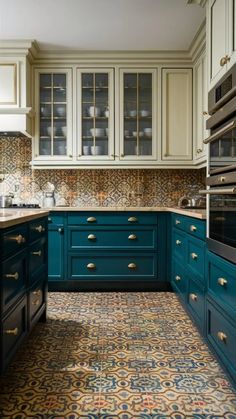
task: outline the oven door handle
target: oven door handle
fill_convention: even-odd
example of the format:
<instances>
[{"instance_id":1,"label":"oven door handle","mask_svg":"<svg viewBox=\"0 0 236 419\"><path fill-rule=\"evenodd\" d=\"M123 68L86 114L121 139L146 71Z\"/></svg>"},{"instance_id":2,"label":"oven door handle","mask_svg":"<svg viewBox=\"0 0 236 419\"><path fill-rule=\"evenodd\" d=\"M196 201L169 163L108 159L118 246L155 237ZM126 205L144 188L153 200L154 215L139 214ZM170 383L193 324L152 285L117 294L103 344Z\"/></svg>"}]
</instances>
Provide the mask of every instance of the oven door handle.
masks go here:
<instances>
[{"instance_id":1,"label":"oven door handle","mask_svg":"<svg viewBox=\"0 0 236 419\"><path fill-rule=\"evenodd\" d=\"M236 194L236 187L231 187L233 188L213 188L206 190L200 190L199 192L200 194L219 195Z\"/></svg>"},{"instance_id":2,"label":"oven door handle","mask_svg":"<svg viewBox=\"0 0 236 419\"><path fill-rule=\"evenodd\" d=\"M236 127L236 121L235 119L232 121L224 127L220 129L215 133L204 140L203 141L204 144L206 144L210 143L218 138L224 134L228 131L235 127Z\"/></svg>"}]
</instances>

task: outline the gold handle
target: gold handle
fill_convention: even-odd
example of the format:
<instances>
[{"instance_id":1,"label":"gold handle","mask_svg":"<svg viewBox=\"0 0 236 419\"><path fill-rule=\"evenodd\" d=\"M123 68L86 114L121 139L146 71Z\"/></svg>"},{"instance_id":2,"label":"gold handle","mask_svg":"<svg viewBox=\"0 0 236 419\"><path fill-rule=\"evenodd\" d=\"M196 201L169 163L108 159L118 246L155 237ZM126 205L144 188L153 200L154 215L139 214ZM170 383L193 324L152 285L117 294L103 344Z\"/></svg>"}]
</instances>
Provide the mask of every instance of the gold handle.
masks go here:
<instances>
[{"instance_id":1,"label":"gold handle","mask_svg":"<svg viewBox=\"0 0 236 419\"><path fill-rule=\"evenodd\" d=\"M119 156L124 157L126 155L123 153Z\"/></svg>"},{"instance_id":2,"label":"gold handle","mask_svg":"<svg viewBox=\"0 0 236 419\"><path fill-rule=\"evenodd\" d=\"M40 300L36 300L32 302L33 303L31 304L36 306L40 304Z\"/></svg>"},{"instance_id":3,"label":"gold handle","mask_svg":"<svg viewBox=\"0 0 236 419\"><path fill-rule=\"evenodd\" d=\"M197 231L197 227L195 225L191 225L190 227L190 231L193 232Z\"/></svg>"},{"instance_id":4,"label":"gold handle","mask_svg":"<svg viewBox=\"0 0 236 419\"><path fill-rule=\"evenodd\" d=\"M97 237L93 234L89 234L88 236L88 240L95 240L96 238Z\"/></svg>"},{"instance_id":5,"label":"gold handle","mask_svg":"<svg viewBox=\"0 0 236 419\"><path fill-rule=\"evenodd\" d=\"M50 217L48 217L48 222L52 222L52 218Z\"/></svg>"},{"instance_id":6,"label":"gold handle","mask_svg":"<svg viewBox=\"0 0 236 419\"><path fill-rule=\"evenodd\" d=\"M202 114L205 116L210 114L206 111L203 111Z\"/></svg>"},{"instance_id":7,"label":"gold handle","mask_svg":"<svg viewBox=\"0 0 236 419\"><path fill-rule=\"evenodd\" d=\"M177 239L176 242L177 245L181 245L181 241Z\"/></svg>"},{"instance_id":8,"label":"gold handle","mask_svg":"<svg viewBox=\"0 0 236 419\"><path fill-rule=\"evenodd\" d=\"M197 154L200 154L203 150L204 149L201 148L197 149Z\"/></svg>"},{"instance_id":9,"label":"gold handle","mask_svg":"<svg viewBox=\"0 0 236 419\"><path fill-rule=\"evenodd\" d=\"M87 222L96 222L97 221L95 217L88 217L87 220Z\"/></svg>"},{"instance_id":10,"label":"gold handle","mask_svg":"<svg viewBox=\"0 0 236 419\"><path fill-rule=\"evenodd\" d=\"M19 235L11 237L10 236L10 240L13 240L17 242L17 244L20 244L25 243L26 240L25 239L20 233Z\"/></svg>"},{"instance_id":11,"label":"gold handle","mask_svg":"<svg viewBox=\"0 0 236 419\"><path fill-rule=\"evenodd\" d=\"M225 176L221 176L219 179L220 182L223 183L225 182L226 178Z\"/></svg>"},{"instance_id":12,"label":"gold handle","mask_svg":"<svg viewBox=\"0 0 236 419\"><path fill-rule=\"evenodd\" d=\"M218 332L217 335L218 339L221 341L225 342L226 344L227 336L224 332Z\"/></svg>"},{"instance_id":13,"label":"gold handle","mask_svg":"<svg viewBox=\"0 0 236 419\"><path fill-rule=\"evenodd\" d=\"M4 333L10 335L15 335L15 337L18 333L18 328L17 327L13 329L8 329L4 330Z\"/></svg>"},{"instance_id":14,"label":"gold handle","mask_svg":"<svg viewBox=\"0 0 236 419\"><path fill-rule=\"evenodd\" d=\"M138 237L134 234L132 234L128 236L128 239L131 240L136 240L137 238Z\"/></svg>"},{"instance_id":15,"label":"gold handle","mask_svg":"<svg viewBox=\"0 0 236 419\"><path fill-rule=\"evenodd\" d=\"M42 255L42 251L40 249L39 251L31 252L32 255L41 256Z\"/></svg>"},{"instance_id":16,"label":"gold handle","mask_svg":"<svg viewBox=\"0 0 236 419\"><path fill-rule=\"evenodd\" d=\"M190 297L192 301L197 301L197 295L193 293L192 294L191 292Z\"/></svg>"},{"instance_id":17,"label":"gold handle","mask_svg":"<svg viewBox=\"0 0 236 419\"><path fill-rule=\"evenodd\" d=\"M71 158L74 156L71 154L69 154L68 157Z\"/></svg>"},{"instance_id":18,"label":"gold handle","mask_svg":"<svg viewBox=\"0 0 236 419\"><path fill-rule=\"evenodd\" d=\"M191 256L193 260L197 259L198 257L199 256L195 253L191 253Z\"/></svg>"},{"instance_id":19,"label":"gold handle","mask_svg":"<svg viewBox=\"0 0 236 419\"><path fill-rule=\"evenodd\" d=\"M137 267L135 263L129 263L128 266L129 269L136 269L136 267Z\"/></svg>"},{"instance_id":20,"label":"gold handle","mask_svg":"<svg viewBox=\"0 0 236 419\"><path fill-rule=\"evenodd\" d=\"M177 225L181 224L181 221L177 219L175 221L176 226Z\"/></svg>"},{"instance_id":21,"label":"gold handle","mask_svg":"<svg viewBox=\"0 0 236 419\"><path fill-rule=\"evenodd\" d=\"M135 217L129 217L128 220L128 222L136 222L139 220Z\"/></svg>"},{"instance_id":22,"label":"gold handle","mask_svg":"<svg viewBox=\"0 0 236 419\"><path fill-rule=\"evenodd\" d=\"M32 294L38 296L40 296L41 292L40 288L39 290L33 292Z\"/></svg>"},{"instance_id":23,"label":"gold handle","mask_svg":"<svg viewBox=\"0 0 236 419\"><path fill-rule=\"evenodd\" d=\"M59 227L58 230L59 233L63 233L63 227Z\"/></svg>"},{"instance_id":24,"label":"gold handle","mask_svg":"<svg viewBox=\"0 0 236 419\"><path fill-rule=\"evenodd\" d=\"M40 226L35 227L35 230L39 232L40 233L45 231L45 229L42 225L38 225Z\"/></svg>"},{"instance_id":25,"label":"gold handle","mask_svg":"<svg viewBox=\"0 0 236 419\"><path fill-rule=\"evenodd\" d=\"M227 280L224 278L218 278L217 283L222 286L225 286L227 284Z\"/></svg>"},{"instance_id":26,"label":"gold handle","mask_svg":"<svg viewBox=\"0 0 236 419\"><path fill-rule=\"evenodd\" d=\"M11 279L18 280L19 278L19 274L20 273L16 272L13 274L6 274L5 277L9 279Z\"/></svg>"},{"instance_id":27,"label":"gold handle","mask_svg":"<svg viewBox=\"0 0 236 419\"><path fill-rule=\"evenodd\" d=\"M175 278L176 281L180 281L181 279L182 278L178 275L176 275Z\"/></svg>"},{"instance_id":28,"label":"gold handle","mask_svg":"<svg viewBox=\"0 0 236 419\"><path fill-rule=\"evenodd\" d=\"M93 263L88 263L87 266L88 269L96 269L96 265Z\"/></svg>"},{"instance_id":29,"label":"gold handle","mask_svg":"<svg viewBox=\"0 0 236 419\"><path fill-rule=\"evenodd\" d=\"M222 67L227 64L227 62L231 61L230 60L230 57L227 55L226 55L220 59L220 66Z\"/></svg>"}]
</instances>

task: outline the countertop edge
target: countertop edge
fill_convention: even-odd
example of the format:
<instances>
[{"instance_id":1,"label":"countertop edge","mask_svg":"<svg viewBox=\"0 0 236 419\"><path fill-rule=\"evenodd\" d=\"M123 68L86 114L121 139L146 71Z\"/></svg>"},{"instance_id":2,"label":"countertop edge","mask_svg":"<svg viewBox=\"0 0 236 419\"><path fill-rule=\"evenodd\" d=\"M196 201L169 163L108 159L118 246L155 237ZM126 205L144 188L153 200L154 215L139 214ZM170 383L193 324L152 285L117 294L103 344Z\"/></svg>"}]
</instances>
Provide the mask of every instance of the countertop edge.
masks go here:
<instances>
[{"instance_id":1,"label":"countertop edge","mask_svg":"<svg viewBox=\"0 0 236 419\"><path fill-rule=\"evenodd\" d=\"M40 218L49 214L49 210L47 209L33 210L22 210L13 210L9 209L5 209L1 211L0 212L6 213L10 213L8 212L15 213L11 216L0 217L0 229L2 229L10 227L17 225L36 219Z\"/></svg>"}]
</instances>

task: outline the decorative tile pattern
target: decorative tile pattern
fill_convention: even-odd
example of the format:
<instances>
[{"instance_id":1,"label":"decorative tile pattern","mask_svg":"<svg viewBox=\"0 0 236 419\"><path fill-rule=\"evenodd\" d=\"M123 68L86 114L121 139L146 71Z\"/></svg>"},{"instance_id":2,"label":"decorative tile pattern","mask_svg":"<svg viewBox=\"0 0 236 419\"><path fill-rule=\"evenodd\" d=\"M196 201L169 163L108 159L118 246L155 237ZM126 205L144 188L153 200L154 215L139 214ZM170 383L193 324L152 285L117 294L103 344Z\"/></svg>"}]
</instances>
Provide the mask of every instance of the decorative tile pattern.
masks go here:
<instances>
[{"instance_id":1,"label":"decorative tile pattern","mask_svg":"<svg viewBox=\"0 0 236 419\"><path fill-rule=\"evenodd\" d=\"M5 173L5 179L0 185L0 193L14 192L16 197L26 202L42 203L43 191L48 181L55 185L55 193L57 205L93 206L170 206L177 205L179 198L184 195L195 186L195 192L204 187L205 170L154 169L94 169L78 170L74 169L54 170L32 170L29 164L31 160L31 140L26 138L0 138L0 173ZM19 185L19 190L15 192L15 185Z\"/></svg>"},{"instance_id":2,"label":"decorative tile pattern","mask_svg":"<svg viewBox=\"0 0 236 419\"><path fill-rule=\"evenodd\" d=\"M145 293L91 293L49 293L48 321L37 325L27 341L19 350L13 361L0 381L0 417L6 419L38 418L43 419L136 419L190 419L236 419L236 394L214 357L202 340L199 334L174 294L149 292Z\"/></svg>"}]
</instances>

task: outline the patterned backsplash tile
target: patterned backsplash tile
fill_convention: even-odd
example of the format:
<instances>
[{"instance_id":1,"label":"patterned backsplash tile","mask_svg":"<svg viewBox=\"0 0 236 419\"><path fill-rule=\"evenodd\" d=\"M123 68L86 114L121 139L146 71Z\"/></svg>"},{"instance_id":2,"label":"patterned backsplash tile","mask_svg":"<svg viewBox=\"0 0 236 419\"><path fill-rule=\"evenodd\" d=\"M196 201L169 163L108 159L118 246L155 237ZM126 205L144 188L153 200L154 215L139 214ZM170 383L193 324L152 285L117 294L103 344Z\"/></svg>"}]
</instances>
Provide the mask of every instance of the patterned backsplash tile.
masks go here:
<instances>
[{"instance_id":1,"label":"patterned backsplash tile","mask_svg":"<svg viewBox=\"0 0 236 419\"><path fill-rule=\"evenodd\" d=\"M0 184L0 194L12 192L18 201L42 204L43 193L48 182L53 183L55 187L56 205L98 206L172 206L177 205L179 198L191 190L193 195L200 189L204 187L205 169L196 170L170 169L90 169L78 170L74 169L46 170L32 169L30 165L31 157L31 140L19 138L0 138L0 173L5 173L5 179Z\"/></svg>"}]
</instances>

